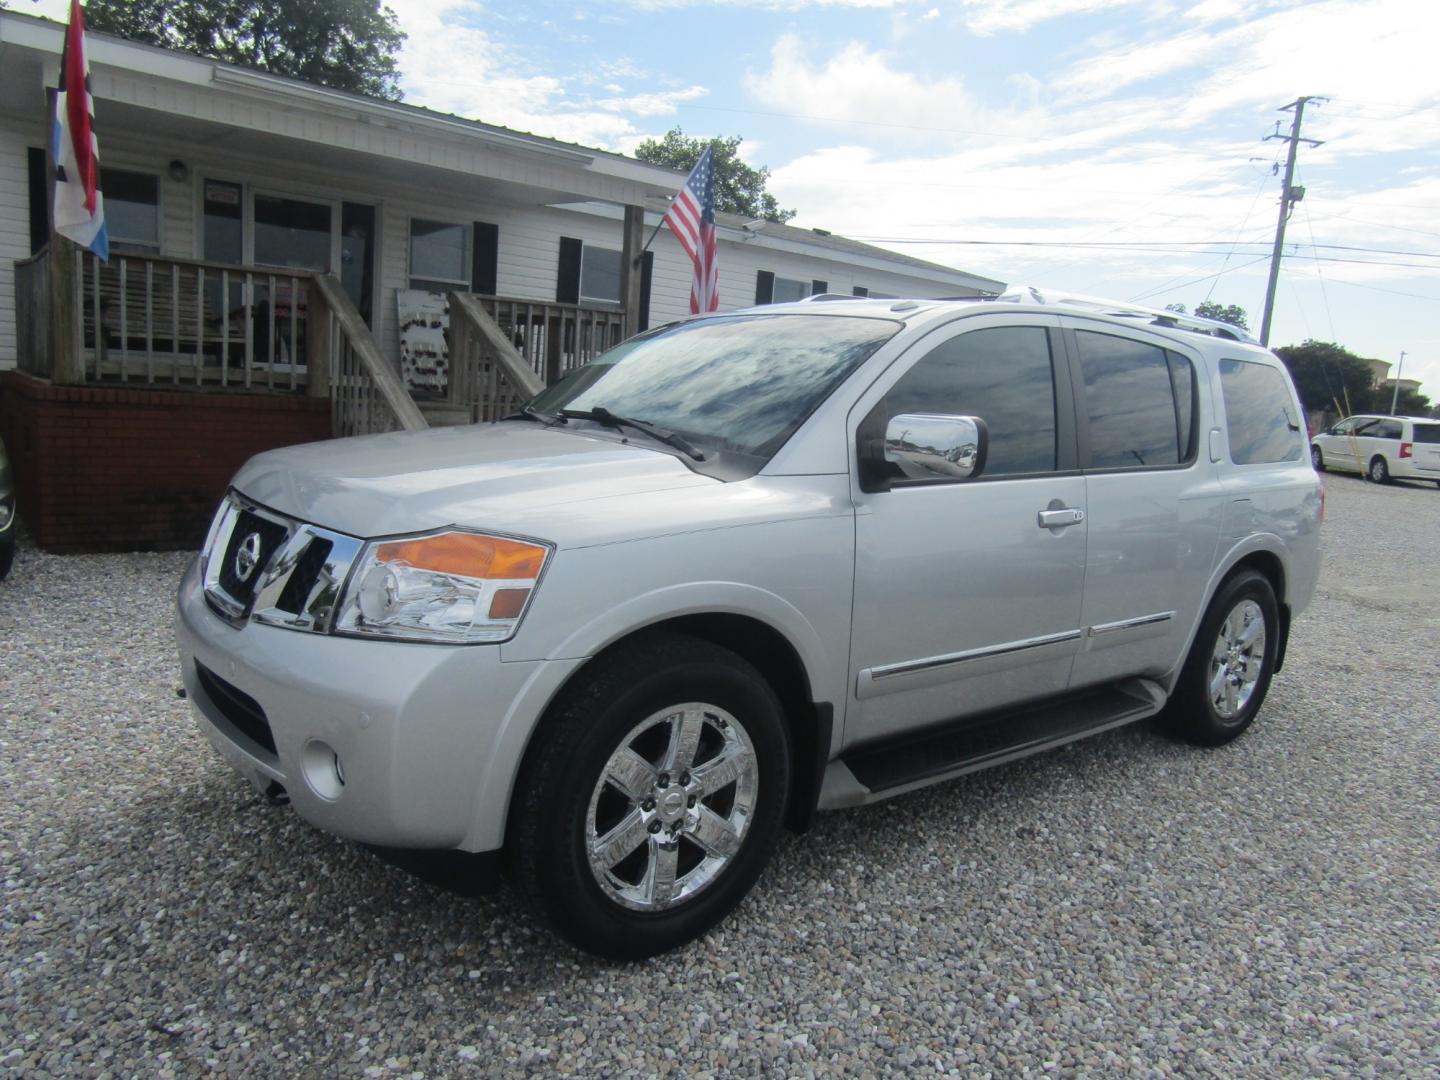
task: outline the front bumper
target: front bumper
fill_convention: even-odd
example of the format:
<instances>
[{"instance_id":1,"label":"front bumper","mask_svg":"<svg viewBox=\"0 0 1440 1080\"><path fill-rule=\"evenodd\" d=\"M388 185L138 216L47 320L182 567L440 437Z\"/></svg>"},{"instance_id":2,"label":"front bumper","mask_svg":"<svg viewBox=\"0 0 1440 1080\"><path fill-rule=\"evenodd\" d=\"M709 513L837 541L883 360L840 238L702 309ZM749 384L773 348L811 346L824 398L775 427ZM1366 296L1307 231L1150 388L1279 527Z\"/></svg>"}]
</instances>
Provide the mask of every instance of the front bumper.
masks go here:
<instances>
[{"instance_id":1,"label":"front bumper","mask_svg":"<svg viewBox=\"0 0 1440 1080\"><path fill-rule=\"evenodd\" d=\"M497 850L502 844L511 789L530 734L554 693L584 660L504 662L496 645L449 646L366 640L295 631L249 621L238 628L215 615L204 598L196 563L192 563L178 588L176 628L183 678L198 724L222 757L262 791L280 784L301 817L323 830L370 844L404 848L456 848L468 851ZM208 693L196 665L203 665L222 686L237 691L262 711L274 751L254 737L254 724L231 722L235 707ZM338 758L344 783L336 786L331 758Z\"/></svg>"}]
</instances>

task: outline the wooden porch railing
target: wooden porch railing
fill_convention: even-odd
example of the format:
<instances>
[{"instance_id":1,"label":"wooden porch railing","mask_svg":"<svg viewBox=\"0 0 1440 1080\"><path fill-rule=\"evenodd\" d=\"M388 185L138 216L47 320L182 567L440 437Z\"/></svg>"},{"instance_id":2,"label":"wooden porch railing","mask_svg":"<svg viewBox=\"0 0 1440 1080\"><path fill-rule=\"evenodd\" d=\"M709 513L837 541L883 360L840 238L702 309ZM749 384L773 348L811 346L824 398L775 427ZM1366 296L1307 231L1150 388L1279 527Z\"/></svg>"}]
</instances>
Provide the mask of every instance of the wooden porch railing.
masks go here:
<instances>
[{"instance_id":1,"label":"wooden porch railing","mask_svg":"<svg viewBox=\"0 0 1440 1080\"><path fill-rule=\"evenodd\" d=\"M623 340L626 335L624 310L528 300L518 298L477 296L478 301L510 341L529 368L547 384L554 383L569 371L586 363Z\"/></svg>"},{"instance_id":2,"label":"wooden porch railing","mask_svg":"<svg viewBox=\"0 0 1440 1080\"><path fill-rule=\"evenodd\" d=\"M447 401L467 408L471 422L494 421L513 412L543 389L545 384L486 308L483 298L467 293L453 292L449 294L450 316L450 370L447 388Z\"/></svg>"},{"instance_id":3,"label":"wooden porch railing","mask_svg":"<svg viewBox=\"0 0 1440 1080\"><path fill-rule=\"evenodd\" d=\"M108 263L66 241L53 241L33 257L17 262L17 332L23 369L65 383L88 382L301 391L307 385L306 344L310 273L222 264L164 256L115 253Z\"/></svg>"},{"instance_id":4,"label":"wooden porch railing","mask_svg":"<svg viewBox=\"0 0 1440 1080\"><path fill-rule=\"evenodd\" d=\"M420 430L429 426L394 367L384 358L353 302L332 273L312 277L308 350L311 361L311 394L323 395L327 388L331 403L333 435L337 437L396 430Z\"/></svg>"}]
</instances>

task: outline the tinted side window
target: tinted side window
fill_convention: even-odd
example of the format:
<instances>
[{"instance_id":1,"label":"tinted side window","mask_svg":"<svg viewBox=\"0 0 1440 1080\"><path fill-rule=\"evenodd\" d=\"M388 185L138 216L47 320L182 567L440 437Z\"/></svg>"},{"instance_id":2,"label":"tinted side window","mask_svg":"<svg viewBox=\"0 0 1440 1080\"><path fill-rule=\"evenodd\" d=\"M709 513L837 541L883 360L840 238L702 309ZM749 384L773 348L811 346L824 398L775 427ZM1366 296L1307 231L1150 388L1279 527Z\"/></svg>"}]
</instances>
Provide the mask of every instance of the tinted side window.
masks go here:
<instances>
[{"instance_id":1,"label":"tinted side window","mask_svg":"<svg viewBox=\"0 0 1440 1080\"><path fill-rule=\"evenodd\" d=\"M880 431L891 417L905 413L934 413L978 416L988 424L989 448L985 477L1054 471L1056 464L1056 421L1055 388L1048 332L1040 327L990 328L961 334L937 346L896 382L878 408L883 414Z\"/></svg>"},{"instance_id":2,"label":"tinted side window","mask_svg":"<svg viewBox=\"0 0 1440 1080\"><path fill-rule=\"evenodd\" d=\"M1219 362L1231 459L1236 465L1300 460L1303 454L1303 428L1295 414L1289 388L1283 375L1273 367L1255 362L1226 359Z\"/></svg>"},{"instance_id":3,"label":"tinted side window","mask_svg":"<svg viewBox=\"0 0 1440 1080\"><path fill-rule=\"evenodd\" d=\"M1440 424L1430 424L1414 423L1413 428L1413 443L1440 444Z\"/></svg>"},{"instance_id":4,"label":"tinted side window","mask_svg":"<svg viewBox=\"0 0 1440 1080\"><path fill-rule=\"evenodd\" d=\"M1100 333L1078 331L1076 335L1084 379L1086 407L1089 415L1090 467L1097 469L1177 465L1190 458L1194 416L1193 376L1188 360L1152 345Z\"/></svg>"},{"instance_id":5,"label":"tinted side window","mask_svg":"<svg viewBox=\"0 0 1440 1080\"><path fill-rule=\"evenodd\" d=\"M1400 439L1402 430L1401 422L1397 420L1380 420L1368 434L1374 437L1390 439Z\"/></svg>"}]
</instances>

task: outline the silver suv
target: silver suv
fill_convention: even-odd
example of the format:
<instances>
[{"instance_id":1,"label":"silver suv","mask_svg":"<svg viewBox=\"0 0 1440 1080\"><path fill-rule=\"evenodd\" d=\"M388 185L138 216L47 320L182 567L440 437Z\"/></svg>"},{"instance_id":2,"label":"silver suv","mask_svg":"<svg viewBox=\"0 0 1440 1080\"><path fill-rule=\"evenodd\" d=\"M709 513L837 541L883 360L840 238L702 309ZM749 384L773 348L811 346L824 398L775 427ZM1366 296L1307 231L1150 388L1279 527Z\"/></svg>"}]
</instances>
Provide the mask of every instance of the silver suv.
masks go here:
<instances>
[{"instance_id":1,"label":"silver suv","mask_svg":"<svg viewBox=\"0 0 1440 1080\"><path fill-rule=\"evenodd\" d=\"M1164 312L1024 291L986 302L823 299L690 320L629 340L496 424L357 438L265 453L242 468L179 592L178 637L185 682L203 731L234 768L324 830L389 848L499 853L532 906L577 945L611 957L644 957L697 937L733 908L757 879L784 825L803 830L816 810L863 805L1151 716L1194 743L1223 744L1249 727L1283 658L1289 626L1314 589L1322 501L1293 388L1279 361L1226 326Z\"/></svg>"}]
</instances>

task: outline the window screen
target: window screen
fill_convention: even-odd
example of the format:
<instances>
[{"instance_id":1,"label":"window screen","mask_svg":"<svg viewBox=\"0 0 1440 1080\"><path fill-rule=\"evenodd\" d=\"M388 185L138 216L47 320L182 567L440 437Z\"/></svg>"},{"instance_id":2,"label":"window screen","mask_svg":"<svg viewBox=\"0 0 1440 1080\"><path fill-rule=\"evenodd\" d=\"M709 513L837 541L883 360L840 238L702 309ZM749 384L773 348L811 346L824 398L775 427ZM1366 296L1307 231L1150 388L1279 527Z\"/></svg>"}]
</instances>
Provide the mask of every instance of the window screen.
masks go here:
<instances>
[{"instance_id":1,"label":"window screen","mask_svg":"<svg viewBox=\"0 0 1440 1080\"><path fill-rule=\"evenodd\" d=\"M412 219L410 226L410 288L445 292L458 286L461 290L469 288L469 263L467 247L467 225Z\"/></svg>"},{"instance_id":2,"label":"window screen","mask_svg":"<svg viewBox=\"0 0 1440 1080\"><path fill-rule=\"evenodd\" d=\"M1304 453L1304 434L1286 379L1277 369L1257 362L1226 359L1219 362L1231 460L1236 464L1268 463L1300 460Z\"/></svg>"},{"instance_id":3,"label":"window screen","mask_svg":"<svg viewBox=\"0 0 1440 1080\"><path fill-rule=\"evenodd\" d=\"M1090 467L1098 469L1174 466L1190 459L1194 424L1193 374L1186 359L1149 344L1105 334L1082 331L1076 333L1084 381L1084 397L1089 419Z\"/></svg>"},{"instance_id":4,"label":"window screen","mask_svg":"<svg viewBox=\"0 0 1440 1080\"><path fill-rule=\"evenodd\" d=\"M1056 468L1056 422L1055 389L1048 333L1040 327L1008 327L974 331L951 338L928 353L897 381L881 404L884 422L903 413L931 413L978 416L986 422L990 440L984 477L1050 472Z\"/></svg>"},{"instance_id":5,"label":"window screen","mask_svg":"<svg viewBox=\"0 0 1440 1080\"><path fill-rule=\"evenodd\" d=\"M594 247L586 243L582 251L580 290L582 299L619 303L621 298L622 253L617 250Z\"/></svg>"},{"instance_id":6,"label":"window screen","mask_svg":"<svg viewBox=\"0 0 1440 1080\"><path fill-rule=\"evenodd\" d=\"M101 177L106 223L112 245L118 250L158 252L160 246L159 203L159 181L158 176L102 167Z\"/></svg>"}]
</instances>

